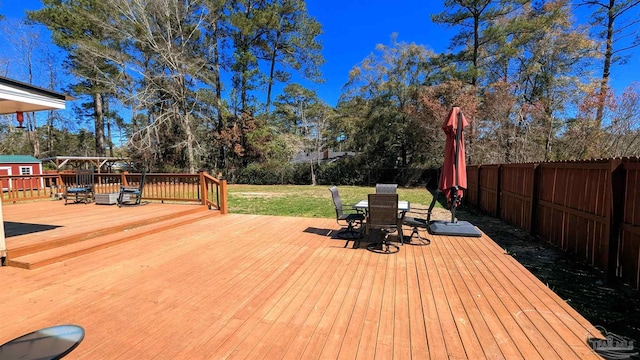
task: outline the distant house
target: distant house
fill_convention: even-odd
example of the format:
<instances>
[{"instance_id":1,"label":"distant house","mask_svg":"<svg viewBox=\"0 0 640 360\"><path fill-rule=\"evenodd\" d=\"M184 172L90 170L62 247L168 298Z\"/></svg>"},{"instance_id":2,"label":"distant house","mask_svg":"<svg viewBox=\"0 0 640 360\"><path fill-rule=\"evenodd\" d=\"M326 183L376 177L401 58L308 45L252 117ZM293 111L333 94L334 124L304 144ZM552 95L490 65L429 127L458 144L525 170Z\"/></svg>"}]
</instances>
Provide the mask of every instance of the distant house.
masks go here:
<instances>
[{"instance_id":1,"label":"distant house","mask_svg":"<svg viewBox=\"0 0 640 360\"><path fill-rule=\"evenodd\" d=\"M301 152L296 155L290 162L294 164L301 163L309 163L310 161L323 162L333 162L345 157L352 157L356 155L356 152L346 151L341 151L326 150L319 152Z\"/></svg>"},{"instance_id":2,"label":"distant house","mask_svg":"<svg viewBox=\"0 0 640 360\"><path fill-rule=\"evenodd\" d=\"M30 175L40 175L43 173L41 160L29 155L0 155L0 175L23 175L27 177ZM2 181L2 187L4 191L9 190L22 190L26 186L23 184L30 184L34 182L15 181L11 182L5 178ZM37 186L43 187L42 182L37 182ZM30 185L29 187L34 187Z\"/></svg>"}]
</instances>

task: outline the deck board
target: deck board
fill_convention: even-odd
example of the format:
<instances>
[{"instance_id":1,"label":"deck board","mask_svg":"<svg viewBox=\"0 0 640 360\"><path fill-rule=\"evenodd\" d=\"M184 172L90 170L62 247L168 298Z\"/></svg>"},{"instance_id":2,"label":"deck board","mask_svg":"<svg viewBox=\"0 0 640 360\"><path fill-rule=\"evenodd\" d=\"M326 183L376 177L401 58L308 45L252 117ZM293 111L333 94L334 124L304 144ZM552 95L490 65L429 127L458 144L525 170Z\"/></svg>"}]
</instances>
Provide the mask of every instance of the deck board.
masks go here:
<instances>
[{"instance_id":1,"label":"deck board","mask_svg":"<svg viewBox=\"0 0 640 360\"><path fill-rule=\"evenodd\" d=\"M328 235L336 227L335 220L231 214L211 217L102 250L32 270L4 267L0 268L3 285L0 314L4 320L0 343L35 329L61 323L77 323L86 329L86 338L66 359L215 359L219 358L256 359L473 359L483 358L570 359L598 358L587 345L587 334L598 335L594 327L486 236L475 238L432 236L430 246L403 245L397 254L384 255L367 252L365 240L357 250ZM55 229L7 238L8 246L36 241L37 234L47 237L69 236L86 228L69 221L70 215L110 223L184 210L178 205L152 205L123 209L81 204L67 205L46 201L32 212L23 204L4 206L5 219L36 224L63 224Z\"/></svg>"}]
</instances>

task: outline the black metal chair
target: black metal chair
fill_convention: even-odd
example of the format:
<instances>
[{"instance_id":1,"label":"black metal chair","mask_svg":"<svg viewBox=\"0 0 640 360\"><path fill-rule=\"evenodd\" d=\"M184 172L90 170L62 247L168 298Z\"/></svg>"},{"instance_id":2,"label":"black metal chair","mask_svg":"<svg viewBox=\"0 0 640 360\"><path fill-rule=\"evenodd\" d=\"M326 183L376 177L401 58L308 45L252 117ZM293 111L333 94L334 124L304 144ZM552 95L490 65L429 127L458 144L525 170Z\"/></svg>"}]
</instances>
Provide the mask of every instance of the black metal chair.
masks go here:
<instances>
[{"instance_id":1,"label":"black metal chair","mask_svg":"<svg viewBox=\"0 0 640 360\"><path fill-rule=\"evenodd\" d=\"M94 196L94 169L77 169L75 175L75 180L73 184L65 186L65 192L64 196L66 205L68 204L69 196L74 197L74 203L84 202L86 204L93 200Z\"/></svg>"},{"instance_id":2,"label":"black metal chair","mask_svg":"<svg viewBox=\"0 0 640 360\"><path fill-rule=\"evenodd\" d=\"M119 196L117 201L118 207L125 205L139 205L141 202L142 195L145 184L146 173L143 169L140 176L140 181L138 186L132 186L122 185L120 191Z\"/></svg>"},{"instance_id":3,"label":"black metal chair","mask_svg":"<svg viewBox=\"0 0 640 360\"><path fill-rule=\"evenodd\" d=\"M419 242L419 244L414 243L414 245L426 245L430 244L431 240L427 238L423 238L420 234L421 229L426 232L431 221L431 217L434 207L440 193L441 194L440 190L436 190L433 194L431 203L428 209L412 208L411 211L411 215L418 215L416 216L405 216L403 220L403 224L411 227L412 231L406 243L411 243L412 239L415 235Z\"/></svg>"},{"instance_id":4,"label":"black metal chair","mask_svg":"<svg viewBox=\"0 0 640 360\"><path fill-rule=\"evenodd\" d=\"M336 220L338 224L343 227L336 235L338 238L349 239L356 239L361 237L363 222L365 218L363 213L351 211L345 211L344 206L339 195L338 188L334 186L328 189L331 193L336 213Z\"/></svg>"},{"instance_id":5,"label":"black metal chair","mask_svg":"<svg viewBox=\"0 0 640 360\"><path fill-rule=\"evenodd\" d=\"M366 229L369 235L372 229L379 229L384 234L382 241L369 244L366 249L374 252L383 253L394 253L399 251L399 246L389 243L389 234L396 231L402 244L403 240L402 225L403 222L404 212L398 212L398 194L368 194L368 216L366 220Z\"/></svg>"},{"instance_id":6,"label":"black metal chair","mask_svg":"<svg viewBox=\"0 0 640 360\"><path fill-rule=\"evenodd\" d=\"M426 232L430 221L430 212L426 218L422 218L410 216L404 216L403 224L411 227L412 231L410 235L406 240L406 243L410 244L413 237L415 236L418 240L420 245L426 245L430 244L431 240L425 237L423 238L420 234L420 229Z\"/></svg>"}]
</instances>

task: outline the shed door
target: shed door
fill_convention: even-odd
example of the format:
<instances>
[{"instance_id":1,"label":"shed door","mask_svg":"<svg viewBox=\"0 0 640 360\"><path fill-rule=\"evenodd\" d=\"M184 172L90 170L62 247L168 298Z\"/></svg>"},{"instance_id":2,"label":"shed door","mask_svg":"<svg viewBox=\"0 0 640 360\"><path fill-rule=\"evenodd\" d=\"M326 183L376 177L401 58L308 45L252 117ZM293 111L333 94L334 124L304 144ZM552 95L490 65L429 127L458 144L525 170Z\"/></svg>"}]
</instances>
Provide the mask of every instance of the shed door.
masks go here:
<instances>
[{"instance_id":1,"label":"shed door","mask_svg":"<svg viewBox=\"0 0 640 360\"><path fill-rule=\"evenodd\" d=\"M12 175L12 172L11 167L0 166L0 175ZM9 183L8 179L2 179L2 187L3 191L8 191L9 189Z\"/></svg>"}]
</instances>

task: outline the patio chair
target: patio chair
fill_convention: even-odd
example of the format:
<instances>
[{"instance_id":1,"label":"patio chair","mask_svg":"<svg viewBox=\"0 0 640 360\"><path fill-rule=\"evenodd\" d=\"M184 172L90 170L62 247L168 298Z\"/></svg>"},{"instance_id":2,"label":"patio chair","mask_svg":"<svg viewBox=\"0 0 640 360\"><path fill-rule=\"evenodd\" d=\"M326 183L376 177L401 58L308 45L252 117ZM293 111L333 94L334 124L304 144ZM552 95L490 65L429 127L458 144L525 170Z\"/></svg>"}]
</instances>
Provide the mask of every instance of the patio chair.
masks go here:
<instances>
[{"instance_id":1,"label":"patio chair","mask_svg":"<svg viewBox=\"0 0 640 360\"><path fill-rule=\"evenodd\" d=\"M422 245L427 245L431 242L427 237L423 238L420 234L420 229L426 232L429 224L430 213L429 215L428 213L427 218L422 218L410 216L405 216L403 221L403 225L411 226L412 231L410 235L406 240L406 243L410 243L414 236L415 236Z\"/></svg>"},{"instance_id":2,"label":"patio chair","mask_svg":"<svg viewBox=\"0 0 640 360\"><path fill-rule=\"evenodd\" d=\"M397 192L397 184L385 184L379 183L377 184L376 185L376 194L396 194Z\"/></svg>"},{"instance_id":3,"label":"patio chair","mask_svg":"<svg viewBox=\"0 0 640 360\"><path fill-rule=\"evenodd\" d=\"M65 191L64 195L65 201L65 205L67 205L70 196L74 197L73 203L83 202L86 204L90 202L94 197L94 169L79 169L76 170L74 183L65 187Z\"/></svg>"},{"instance_id":4,"label":"patio chair","mask_svg":"<svg viewBox=\"0 0 640 360\"><path fill-rule=\"evenodd\" d=\"M120 191L117 202L119 208L125 205L140 205L143 191L145 185L146 173L143 169L140 176L140 181L138 186L130 186L122 185Z\"/></svg>"},{"instance_id":5,"label":"patio chair","mask_svg":"<svg viewBox=\"0 0 640 360\"><path fill-rule=\"evenodd\" d=\"M414 208L411 209L411 215L418 215L416 216L405 216L403 220L403 224L411 227L412 231L406 243L411 243L411 241L415 234L421 245L428 245L432 241L427 238L423 238L420 234L419 230L422 229L427 232L428 227L431 222L431 217L433 209L440 193L440 190L436 190L432 197L431 203L428 209Z\"/></svg>"},{"instance_id":6,"label":"patio chair","mask_svg":"<svg viewBox=\"0 0 640 360\"><path fill-rule=\"evenodd\" d=\"M366 222L366 229L368 234L374 229L381 230L384 235L381 242L372 243L367 246L367 250L380 253L394 253L399 251L399 246L389 243L389 234L396 231L402 244L403 240L402 225L404 212L398 212L398 194L368 194L368 216Z\"/></svg>"},{"instance_id":7,"label":"patio chair","mask_svg":"<svg viewBox=\"0 0 640 360\"><path fill-rule=\"evenodd\" d=\"M336 220L338 224L343 227L336 235L338 238L349 239L355 239L361 237L361 231L365 217L363 213L351 211L345 211L344 206L339 195L338 188L334 186L328 189L331 193L336 213Z\"/></svg>"}]
</instances>

